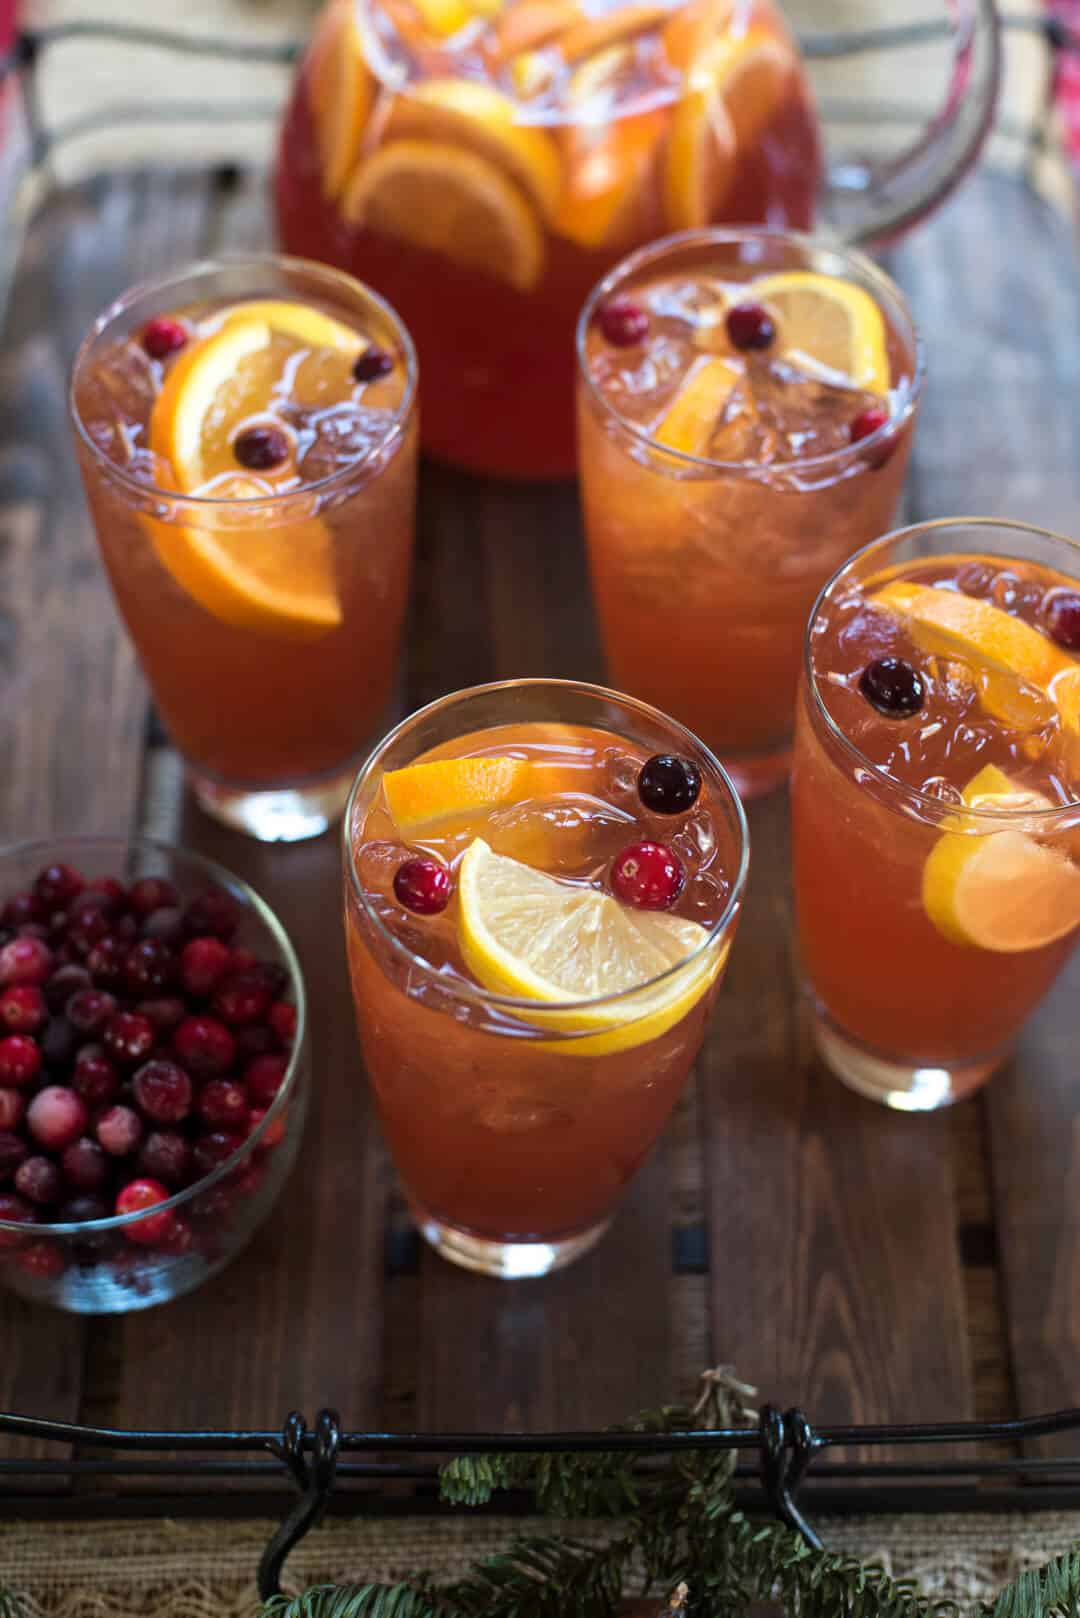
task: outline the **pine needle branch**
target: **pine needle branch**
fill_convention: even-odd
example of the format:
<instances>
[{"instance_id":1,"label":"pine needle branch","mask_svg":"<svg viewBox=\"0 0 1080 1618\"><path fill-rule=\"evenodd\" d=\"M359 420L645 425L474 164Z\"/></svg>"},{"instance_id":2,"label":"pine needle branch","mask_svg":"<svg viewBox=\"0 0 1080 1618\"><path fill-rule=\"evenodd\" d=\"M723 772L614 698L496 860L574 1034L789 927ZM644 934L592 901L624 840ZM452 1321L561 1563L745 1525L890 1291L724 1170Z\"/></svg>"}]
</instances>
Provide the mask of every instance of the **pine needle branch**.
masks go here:
<instances>
[{"instance_id":1,"label":"pine needle branch","mask_svg":"<svg viewBox=\"0 0 1080 1618\"><path fill-rule=\"evenodd\" d=\"M260 1618L440 1618L440 1609L424 1589L405 1584L391 1585L352 1584L314 1586L295 1597L275 1596L260 1608Z\"/></svg>"},{"instance_id":2,"label":"pine needle branch","mask_svg":"<svg viewBox=\"0 0 1080 1618\"><path fill-rule=\"evenodd\" d=\"M1041 1568L1021 1573L1015 1581L1000 1592L995 1602L982 1604L981 1611L985 1618L1080 1618L1080 1542Z\"/></svg>"},{"instance_id":3,"label":"pine needle branch","mask_svg":"<svg viewBox=\"0 0 1080 1618\"><path fill-rule=\"evenodd\" d=\"M0 1587L0 1618L23 1618L23 1608L21 1604L10 1590Z\"/></svg>"}]
</instances>

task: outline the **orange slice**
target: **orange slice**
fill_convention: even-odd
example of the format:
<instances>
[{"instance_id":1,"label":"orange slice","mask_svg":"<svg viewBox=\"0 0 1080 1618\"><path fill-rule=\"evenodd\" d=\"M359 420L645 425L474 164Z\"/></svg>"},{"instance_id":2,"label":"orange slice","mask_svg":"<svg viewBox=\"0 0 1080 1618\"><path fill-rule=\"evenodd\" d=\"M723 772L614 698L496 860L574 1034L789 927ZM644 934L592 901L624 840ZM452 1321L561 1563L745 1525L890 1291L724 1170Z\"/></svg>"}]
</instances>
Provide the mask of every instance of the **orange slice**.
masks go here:
<instances>
[{"instance_id":1,"label":"orange slice","mask_svg":"<svg viewBox=\"0 0 1080 1618\"><path fill-rule=\"evenodd\" d=\"M712 87L723 98L734 129L737 146L742 153L752 147L772 119L786 92L796 62L791 49L772 32L752 26L746 33L724 32L694 57L687 69L687 83L690 88Z\"/></svg>"},{"instance_id":2,"label":"orange slice","mask_svg":"<svg viewBox=\"0 0 1080 1618\"><path fill-rule=\"evenodd\" d=\"M496 27L495 57L497 62L504 63L521 54L541 49L557 39L581 19L580 7L571 0L522 0L522 4L510 5L501 15Z\"/></svg>"},{"instance_id":3,"label":"orange slice","mask_svg":"<svg viewBox=\"0 0 1080 1618\"><path fill-rule=\"evenodd\" d=\"M664 204L667 223L674 230L700 228L717 216L735 175L737 147L735 132L723 98L711 87L690 87L682 97L673 114L665 157L664 176Z\"/></svg>"},{"instance_id":4,"label":"orange slice","mask_svg":"<svg viewBox=\"0 0 1080 1618\"><path fill-rule=\"evenodd\" d=\"M375 98L376 82L369 68L353 0L332 0L312 48L310 63L310 99L325 195L334 200L342 190L358 153L364 129Z\"/></svg>"},{"instance_id":5,"label":"orange slice","mask_svg":"<svg viewBox=\"0 0 1080 1618\"><path fill-rule=\"evenodd\" d=\"M744 367L739 361L723 356L700 356L689 368L682 386L653 433L654 440L670 449L697 456L705 454L711 437L728 402L745 377Z\"/></svg>"},{"instance_id":6,"label":"orange slice","mask_svg":"<svg viewBox=\"0 0 1080 1618\"><path fill-rule=\"evenodd\" d=\"M526 782L532 768L526 761L510 757L475 757L450 759L419 763L383 775L382 786L388 808L398 831L406 836L456 814L478 813L526 797Z\"/></svg>"},{"instance_id":7,"label":"orange slice","mask_svg":"<svg viewBox=\"0 0 1080 1618\"><path fill-rule=\"evenodd\" d=\"M686 71L730 24L734 10L734 0L690 0L676 11L664 25L661 37L663 48L673 67Z\"/></svg>"},{"instance_id":8,"label":"orange slice","mask_svg":"<svg viewBox=\"0 0 1080 1618\"><path fill-rule=\"evenodd\" d=\"M519 123L515 101L492 86L463 78L428 79L395 99L388 121L385 139L390 143L400 140L426 140L445 148L461 149L483 158L516 183L549 223L556 215L562 178L557 145L546 131Z\"/></svg>"},{"instance_id":9,"label":"orange slice","mask_svg":"<svg viewBox=\"0 0 1080 1618\"><path fill-rule=\"evenodd\" d=\"M861 286L838 277L806 271L791 271L762 276L752 282L754 299L767 304L777 323L779 349L797 365L802 356L847 378L852 386L883 395L887 394L891 380L884 318L874 298Z\"/></svg>"},{"instance_id":10,"label":"orange slice","mask_svg":"<svg viewBox=\"0 0 1080 1618\"><path fill-rule=\"evenodd\" d=\"M631 0L631 2L599 15L583 19L561 36L560 47L566 61L572 64L622 41L628 41L643 33L657 29L671 13L668 6L648 3L648 0Z\"/></svg>"},{"instance_id":11,"label":"orange slice","mask_svg":"<svg viewBox=\"0 0 1080 1618\"><path fill-rule=\"evenodd\" d=\"M348 353L355 358L369 346L368 338L316 308L295 301L266 299L242 302L230 307L228 317L265 323L273 331L292 338L310 347L334 349Z\"/></svg>"},{"instance_id":12,"label":"orange slice","mask_svg":"<svg viewBox=\"0 0 1080 1618\"><path fill-rule=\"evenodd\" d=\"M158 557L179 585L217 619L235 626L285 638L310 638L340 626L342 615L336 590L330 536L318 517L282 524L267 523L264 511L248 525L240 508L229 526L218 512L195 512L185 526L146 519ZM271 327L266 321L237 316L207 338L192 343L172 364L153 408L149 437L152 450L171 464L179 491L192 494L225 467L236 468L228 446L235 423L264 407L269 396ZM251 487L251 480L238 476L233 491L240 496Z\"/></svg>"},{"instance_id":13,"label":"orange slice","mask_svg":"<svg viewBox=\"0 0 1080 1618\"><path fill-rule=\"evenodd\" d=\"M650 200L654 193L654 169L659 164L666 124L666 113L654 110L606 121L597 126L577 125L565 130L566 178L554 231L588 250L648 239L660 231L651 229Z\"/></svg>"},{"instance_id":14,"label":"orange slice","mask_svg":"<svg viewBox=\"0 0 1080 1618\"><path fill-rule=\"evenodd\" d=\"M447 257L456 262L506 281L522 292L529 292L541 278L544 261L544 237L539 217L501 170L479 155L418 140L400 140L387 145L361 165L345 196L343 213L348 222Z\"/></svg>"}]
</instances>

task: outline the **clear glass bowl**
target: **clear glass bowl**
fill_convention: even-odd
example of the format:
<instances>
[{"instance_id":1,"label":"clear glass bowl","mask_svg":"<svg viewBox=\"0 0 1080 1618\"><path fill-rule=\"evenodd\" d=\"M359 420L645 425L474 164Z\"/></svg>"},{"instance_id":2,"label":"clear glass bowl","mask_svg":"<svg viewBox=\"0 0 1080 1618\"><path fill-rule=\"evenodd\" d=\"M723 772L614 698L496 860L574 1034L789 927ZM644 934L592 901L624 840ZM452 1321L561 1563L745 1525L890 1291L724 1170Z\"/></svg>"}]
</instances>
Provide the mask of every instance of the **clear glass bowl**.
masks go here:
<instances>
[{"instance_id":1,"label":"clear glass bowl","mask_svg":"<svg viewBox=\"0 0 1080 1618\"><path fill-rule=\"evenodd\" d=\"M176 886L182 905L209 888L223 889L239 907L239 923L233 943L283 968L289 981L281 996L296 1007L296 1029L286 1074L271 1107L241 1146L212 1172L145 1213L73 1223L13 1223L0 1220L0 1283L25 1298L76 1313L120 1313L160 1304L189 1291L223 1268L245 1245L273 1207L296 1158L306 1113L310 1067L305 991L300 966L283 926L268 905L248 885L209 859L153 840L93 837L21 843L0 851L0 894L4 899L31 886L36 873L53 862L69 863L88 880L111 875L127 883L146 876L166 877ZM173 1214L167 1239L149 1237L153 1220L164 1213Z\"/></svg>"}]
</instances>

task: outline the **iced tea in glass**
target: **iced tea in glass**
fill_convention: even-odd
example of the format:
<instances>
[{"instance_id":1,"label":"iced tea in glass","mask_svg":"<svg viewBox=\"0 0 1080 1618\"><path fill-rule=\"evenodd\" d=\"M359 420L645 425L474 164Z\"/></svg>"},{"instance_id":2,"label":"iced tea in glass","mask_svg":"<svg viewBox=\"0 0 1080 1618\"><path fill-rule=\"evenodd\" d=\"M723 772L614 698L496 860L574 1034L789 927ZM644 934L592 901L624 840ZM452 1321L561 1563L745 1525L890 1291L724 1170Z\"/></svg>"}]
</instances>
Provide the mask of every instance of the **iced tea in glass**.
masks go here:
<instances>
[{"instance_id":1,"label":"iced tea in glass","mask_svg":"<svg viewBox=\"0 0 1080 1618\"><path fill-rule=\"evenodd\" d=\"M795 896L800 940L819 1049L832 1070L861 1093L903 1110L929 1110L966 1096L993 1072L1069 957L1080 931L1080 545L1019 523L960 518L911 528L868 545L829 582L813 611L806 643L792 779Z\"/></svg>"},{"instance_id":2,"label":"iced tea in glass","mask_svg":"<svg viewBox=\"0 0 1080 1618\"><path fill-rule=\"evenodd\" d=\"M817 120L795 44L774 0L369 0L328 0L298 78L280 137L276 181L277 226L286 249L340 265L390 296L415 337L425 376L423 443L429 453L475 471L527 477L569 476L574 470L572 331L589 288L627 251L667 232L727 220L810 226L821 173Z\"/></svg>"},{"instance_id":3,"label":"iced tea in glass","mask_svg":"<svg viewBox=\"0 0 1080 1618\"><path fill-rule=\"evenodd\" d=\"M804 624L819 589L844 558L889 526L904 476L922 377L919 345L901 292L865 258L787 233L718 230L673 237L629 258L593 290L578 328L580 479L592 580L610 682L675 715L720 755L744 797L770 789L787 775Z\"/></svg>"},{"instance_id":4,"label":"iced tea in glass","mask_svg":"<svg viewBox=\"0 0 1080 1618\"><path fill-rule=\"evenodd\" d=\"M71 410L82 473L105 565L162 717L186 762L197 798L209 813L263 840L293 840L317 834L341 813L358 758L382 725L393 690L410 570L417 446L415 357L409 336L388 305L350 278L321 266L268 257L207 263L129 292L101 315L78 352L71 389Z\"/></svg>"},{"instance_id":5,"label":"iced tea in glass","mask_svg":"<svg viewBox=\"0 0 1080 1618\"><path fill-rule=\"evenodd\" d=\"M403 722L368 759L354 788L345 819L346 929L350 970L365 1064L388 1144L418 1227L439 1253L468 1268L499 1276L538 1275L568 1263L600 1239L629 1180L665 1124L694 1060L724 970L741 904L750 852L742 809L719 763L689 732L649 707L600 688L558 681L528 680L478 688L447 697Z\"/></svg>"}]
</instances>

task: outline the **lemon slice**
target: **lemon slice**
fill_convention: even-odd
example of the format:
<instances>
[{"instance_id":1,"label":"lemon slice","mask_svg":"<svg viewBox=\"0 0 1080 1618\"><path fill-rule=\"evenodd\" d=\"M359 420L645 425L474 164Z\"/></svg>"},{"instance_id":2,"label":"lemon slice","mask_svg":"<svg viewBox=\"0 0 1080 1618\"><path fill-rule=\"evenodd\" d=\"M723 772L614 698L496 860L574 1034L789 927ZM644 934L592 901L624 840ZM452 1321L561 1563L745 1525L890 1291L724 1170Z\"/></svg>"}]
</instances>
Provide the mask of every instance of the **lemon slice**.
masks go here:
<instances>
[{"instance_id":1,"label":"lemon slice","mask_svg":"<svg viewBox=\"0 0 1080 1618\"><path fill-rule=\"evenodd\" d=\"M582 1000L615 994L625 996L615 1005L534 1015L539 1024L560 1033L585 1033L582 1038L557 1042L560 1052L594 1056L629 1049L660 1037L686 1015L715 982L726 961L728 945L719 941L658 988L643 987L695 952L709 938L706 929L692 921L623 907L608 895L564 881L492 851L484 839L475 839L465 852L458 872L459 934L464 959L478 981L490 990L541 1004Z\"/></svg>"},{"instance_id":2,"label":"lemon slice","mask_svg":"<svg viewBox=\"0 0 1080 1618\"><path fill-rule=\"evenodd\" d=\"M336 198L343 188L360 147L363 132L375 99L375 80L368 66L354 0L332 0L312 48L309 71L309 91L324 192L330 200Z\"/></svg>"},{"instance_id":3,"label":"lemon slice","mask_svg":"<svg viewBox=\"0 0 1080 1618\"><path fill-rule=\"evenodd\" d=\"M741 362L725 356L702 356L694 361L687 372L683 384L653 433L655 440L666 448L697 456L704 455L726 404L745 379L745 370Z\"/></svg>"},{"instance_id":4,"label":"lemon slice","mask_svg":"<svg viewBox=\"0 0 1080 1618\"><path fill-rule=\"evenodd\" d=\"M441 760L415 764L383 775L382 785L387 805L398 831L405 835L459 813L475 813L515 801L525 796L531 767L526 761L510 757L479 757Z\"/></svg>"},{"instance_id":5,"label":"lemon slice","mask_svg":"<svg viewBox=\"0 0 1080 1618\"><path fill-rule=\"evenodd\" d=\"M544 262L543 230L537 214L514 185L493 163L471 151L460 151L424 140L401 140L388 144L361 166L346 194L343 211L347 221L452 259L456 263L485 271L526 293L540 280Z\"/></svg>"},{"instance_id":6,"label":"lemon slice","mask_svg":"<svg viewBox=\"0 0 1080 1618\"><path fill-rule=\"evenodd\" d=\"M158 557L179 585L215 617L235 626L287 638L310 638L340 626L342 615L336 590L330 536L318 517L278 525L255 520L226 527L210 508L194 513L185 526L146 519ZM181 493L197 492L223 454L233 420L241 419L263 404L266 379L261 361L269 358L272 332L266 320L237 317L229 320L213 335L189 345L172 364L152 410L149 439L152 451L170 463ZM245 367L251 367L250 387L244 387Z\"/></svg>"},{"instance_id":7,"label":"lemon slice","mask_svg":"<svg viewBox=\"0 0 1080 1618\"><path fill-rule=\"evenodd\" d=\"M1018 953L1047 946L1080 927L1080 869L1061 853L1019 830L1009 829L979 834L979 810L995 809L1037 810L1054 807L1048 798L1015 785L1000 769L989 765L970 781L962 796L971 813L952 816L923 866L922 901L930 921L951 943L1002 953Z\"/></svg>"},{"instance_id":8,"label":"lemon slice","mask_svg":"<svg viewBox=\"0 0 1080 1618\"><path fill-rule=\"evenodd\" d=\"M792 271L763 276L751 282L754 299L768 304L778 329L777 350L797 365L801 354L847 378L852 386L883 395L888 394L891 378L884 319L873 297L863 287L840 278L807 271Z\"/></svg>"}]
</instances>

